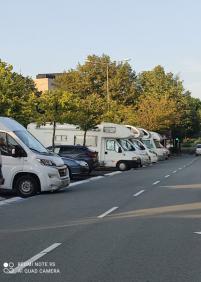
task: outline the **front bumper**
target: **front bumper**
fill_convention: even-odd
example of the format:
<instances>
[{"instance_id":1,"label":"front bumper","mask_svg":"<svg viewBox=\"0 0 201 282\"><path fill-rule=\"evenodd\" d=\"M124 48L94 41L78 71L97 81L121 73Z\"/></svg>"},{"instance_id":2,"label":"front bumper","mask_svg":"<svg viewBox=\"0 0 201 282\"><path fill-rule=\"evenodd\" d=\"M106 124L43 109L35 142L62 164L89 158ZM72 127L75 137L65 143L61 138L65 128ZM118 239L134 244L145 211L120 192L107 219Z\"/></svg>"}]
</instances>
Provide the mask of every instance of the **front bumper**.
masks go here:
<instances>
[{"instance_id":1,"label":"front bumper","mask_svg":"<svg viewBox=\"0 0 201 282\"><path fill-rule=\"evenodd\" d=\"M56 167L58 168L45 167L46 173L42 172L41 171L41 175L40 179L44 182L41 183L41 191L54 191L59 190L59 189L68 187L70 183L70 179L68 170L66 166L64 165L65 166Z\"/></svg>"}]
</instances>

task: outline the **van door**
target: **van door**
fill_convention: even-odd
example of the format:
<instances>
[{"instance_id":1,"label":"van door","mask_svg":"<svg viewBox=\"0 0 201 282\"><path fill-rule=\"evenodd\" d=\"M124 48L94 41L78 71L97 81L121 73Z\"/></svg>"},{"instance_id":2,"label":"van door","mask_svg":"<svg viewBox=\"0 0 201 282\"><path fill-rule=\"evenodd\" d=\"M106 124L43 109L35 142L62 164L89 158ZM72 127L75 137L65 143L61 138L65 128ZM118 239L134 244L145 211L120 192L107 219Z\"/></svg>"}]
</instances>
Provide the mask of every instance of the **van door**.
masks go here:
<instances>
[{"instance_id":1,"label":"van door","mask_svg":"<svg viewBox=\"0 0 201 282\"><path fill-rule=\"evenodd\" d=\"M116 167L116 163L121 159L122 159L122 154L123 153L119 153L119 150L123 151L122 150L118 143L117 143L116 139L105 139L105 143L104 158L104 162L105 166L110 167Z\"/></svg>"},{"instance_id":2,"label":"van door","mask_svg":"<svg viewBox=\"0 0 201 282\"><path fill-rule=\"evenodd\" d=\"M5 180L4 184L0 187L6 189L12 189L12 185L13 179L17 171L23 171L24 163L24 158L17 158L13 156L12 151L15 147L20 145L15 141L15 139L5 132L0 132L0 147L2 159L2 173Z\"/></svg>"}]
</instances>

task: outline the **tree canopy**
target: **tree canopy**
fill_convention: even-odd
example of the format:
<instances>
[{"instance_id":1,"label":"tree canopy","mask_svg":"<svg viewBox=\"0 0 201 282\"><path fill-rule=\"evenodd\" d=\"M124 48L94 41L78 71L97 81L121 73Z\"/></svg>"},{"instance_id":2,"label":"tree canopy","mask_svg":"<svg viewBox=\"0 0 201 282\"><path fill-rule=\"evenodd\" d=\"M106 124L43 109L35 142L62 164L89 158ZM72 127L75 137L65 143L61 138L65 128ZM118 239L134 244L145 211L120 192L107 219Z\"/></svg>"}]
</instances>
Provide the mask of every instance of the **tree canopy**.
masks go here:
<instances>
[{"instance_id":1,"label":"tree canopy","mask_svg":"<svg viewBox=\"0 0 201 282\"><path fill-rule=\"evenodd\" d=\"M56 123L63 123L64 122L78 124L85 132L103 121L127 124L143 127L149 130L154 130L163 133L171 131L173 137L179 134L179 137L184 137L199 136L201 129L201 99L193 98L188 90L184 89L183 83L178 76L170 72L166 72L162 66L158 65L151 70L147 70L137 74L128 62L122 61L112 61L110 57L106 55L99 56L93 55L89 55L83 65L79 64L75 69L71 69L56 77L55 82L55 89L41 93L38 92L32 79L21 75L13 71L12 66L0 60L0 115L5 116L12 117L26 126L30 122L35 121L38 123L52 122L56 129Z\"/></svg>"},{"instance_id":2,"label":"tree canopy","mask_svg":"<svg viewBox=\"0 0 201 282\"><path fill-rule=\"evenodd\" d=\"M17 120L22 124L27 125L31 120L34 115L34 106L31 101L34 95L37 91L34 84L33 80L31 78L22 76L23 75L13 72L13 67L10 65L0 60L0 116L6 116L11 117Z\"/></svg>"}]
</instances>

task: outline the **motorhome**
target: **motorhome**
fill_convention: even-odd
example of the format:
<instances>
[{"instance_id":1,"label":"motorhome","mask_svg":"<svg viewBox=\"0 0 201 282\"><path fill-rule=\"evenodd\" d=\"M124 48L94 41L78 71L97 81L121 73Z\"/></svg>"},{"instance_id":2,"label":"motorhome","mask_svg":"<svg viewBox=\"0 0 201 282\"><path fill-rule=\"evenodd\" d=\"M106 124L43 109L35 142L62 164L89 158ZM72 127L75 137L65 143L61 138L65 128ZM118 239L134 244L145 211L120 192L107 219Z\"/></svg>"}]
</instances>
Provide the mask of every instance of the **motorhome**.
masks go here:
<instances>
[{"instance_id":1,"label":"motorhome","mask_svg":"<svg viewBox=\"0 0 201 282\"><path fill-rule=\"evenodd\" d=\"M158 157L157 153L149 148L141 141L144 135L148 135L150 134L146 131L136 127L130 125L126 125L127 128L131 131L131 135L129 139L141 152L147 152L145 153L149 156L151 163L156 163L158 161Z\"/></svg>"},{"instance_id":2,"label":"motorhome","mask_svg":"<svg viewBox=\"0 0 201 282\"><path fill-rule=\"evenodd\" d=\"M162 136L159 133L150 131L151 132L146 131L147 130L141 129L145 131L143 132L149 133L143 136L142 140L145 145L152 150L157 153L159 160L163 160L168 158L169 153L168 149L165 148L161 143L162 139L163 140Z\"/></svg>"},{"instance_id":3,"label":"motorhome","mask_svg":"<svg viewBox=\"0 0 201 282\"><path fill-rule=\"evenodd\" d=\"M0 146L2 161L2 173L5 180L3 184L0 188L5 189L14 190L24 197L31 196L38 192L47 191L54 191L62 188L66 188L70 184L69 172L62 159L58 156L50 152L19 123L11 118L4 117L0 117Z\"/></svg>"},{"instance_id":4,"label":"motorhome","mask_svg":"<svg viewBox=\"0 0 201 282\"><path fill-rule=\"evenodd\" d=\"M142 165L141 157L137 154L135 149L132 145L128 140L130 132L125 126L112 123L102 123L92 130L88 131L86 135L86 146L90 147L94 151L98 152L99 160L101 166L110 167L116 167L120 170L125 170ZM84 133L79 127L75 125L63 124L58 124L56 128L55 140L55 144L60 145L83 145ZM53 126L49 124L38 126L34 123L30 123L27 128L35 137L41 141L43 145L47 147L52 145L52 138Z\"/></svg>"}]
</instances>

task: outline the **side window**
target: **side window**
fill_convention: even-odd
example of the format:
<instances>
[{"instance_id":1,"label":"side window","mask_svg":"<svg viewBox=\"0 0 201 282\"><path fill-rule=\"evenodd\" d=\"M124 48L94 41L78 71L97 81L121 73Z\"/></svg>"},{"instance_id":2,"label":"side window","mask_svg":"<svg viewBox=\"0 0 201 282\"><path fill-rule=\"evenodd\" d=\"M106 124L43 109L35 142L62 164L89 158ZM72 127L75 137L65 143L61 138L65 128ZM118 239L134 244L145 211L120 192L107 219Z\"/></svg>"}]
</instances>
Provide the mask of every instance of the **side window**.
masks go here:
<instances>
[{"instance_id":1,"label":"side window","mask_svg":"<svg viewBox=\"0 0 201 282\"><path fill-rule=\"evenodd\" d=\"M113 151L115 151L115 141L113 140L107 140L106 143L106 150Z\"/></svg>"},{"instance_id":2,"label":"side window","mask_svg":"<svg viewBox=\"0 0 201 282\"><path fill-rule=\"evenodd\" d=\"M12 154L12 149L14 149L17 144L18 146L18 143L9 135L3 132L0 132L0 150L2 155L4 155L11 156Z\"/></svg>"},{"instance_id":3,"label":"side window","mask_svg":"<svg viewBox=\"0 0 201 282\"><path fill-rule=\"evenodd\" d=\"M59 154L60 152L60 148L59 147L55 147L54 149L54 153Z\"/></svg>"},{"instance_id":4,"label":"side window","mask_svg":"<svg viewBox=\"0 0 201 282\"><path fill-rule=\"evenodd\" d=\"M119 152L118 151L119 147L116 141L114 140L107 140L106 143L106 150L111 151Z\"/></svg>"},{"instance_id":5,"label":"side window","mask_svg":"<svg viewBox=\"0 0 201 282\"><path fill-rule=\"evenodd\" d=\"M60 154L62 154L62 153L64 154L67 153L65 154L70 153L73 151L73 148L70 146L68 147L60 147Z\"/></svg>"},{"instance_id":6,"label":"side window","mask_svg":"<svg viewBox=\"0 0 201 282\"><path fill-rule=\"evenodd\" d=\"M8 152L9 155L12 155L12 149L15 149L16 145L18 145L18 144L11 136L7 134L7 138Z\"/></svg>"},{"instance_id":7,"label":"side window","mask_svg":"<svg viewBox=\"0 0 201 282\"><path fill-rule=\"evenodd\" d=\"M6 133L2 132L0 132L0 150L2 155L9 155L8 152L7 142L6 137Z\"/></svg>"}]
</instances>

